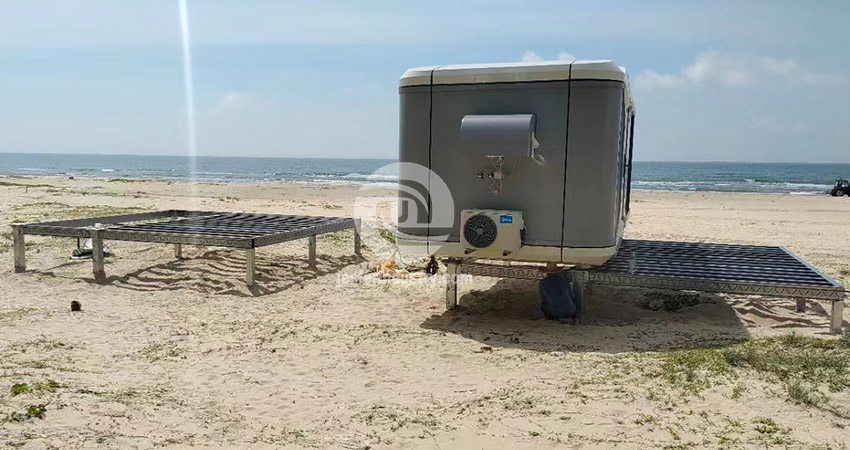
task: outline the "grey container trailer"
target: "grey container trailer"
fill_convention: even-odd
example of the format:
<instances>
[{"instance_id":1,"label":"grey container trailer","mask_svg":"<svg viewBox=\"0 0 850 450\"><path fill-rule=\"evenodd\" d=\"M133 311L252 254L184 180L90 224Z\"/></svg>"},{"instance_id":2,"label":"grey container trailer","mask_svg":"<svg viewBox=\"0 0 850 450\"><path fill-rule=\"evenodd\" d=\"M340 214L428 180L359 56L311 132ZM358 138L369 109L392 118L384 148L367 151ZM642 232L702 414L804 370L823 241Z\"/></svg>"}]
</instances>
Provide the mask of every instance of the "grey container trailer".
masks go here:
<instances>
[{"instance_id":1,"label":"grey container trailer","mask_svg":"<svg viewBox=\"0 0 850 450\"><path fill-rule=\"evenodd\" d=\"M408 70L400 79L400 184L418 177L410 172L421 166L431 170L425 183L426 200L414 201L409 190L399 189L399 241L409 252L452 257L474 257L590 265L602 264L617 252L629 214L634 113L626 71L609 61L576 61L569 61L424 67ZM443 183L451 194L449 199L436 188ZM418 208L418 219L411 219L413 206Z\"/></svg>"}]
</instances>

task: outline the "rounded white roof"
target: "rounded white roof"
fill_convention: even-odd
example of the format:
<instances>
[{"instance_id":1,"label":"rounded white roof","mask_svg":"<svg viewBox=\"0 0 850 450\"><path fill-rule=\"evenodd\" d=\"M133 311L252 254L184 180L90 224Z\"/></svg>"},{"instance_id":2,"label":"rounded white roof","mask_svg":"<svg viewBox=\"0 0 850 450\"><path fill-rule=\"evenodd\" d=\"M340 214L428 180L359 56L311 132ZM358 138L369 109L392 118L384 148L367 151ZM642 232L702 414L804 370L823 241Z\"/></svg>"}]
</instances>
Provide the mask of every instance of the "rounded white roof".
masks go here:
<instances>
[{"instance_id":1,"label":"rounded white roof","mask_svg":"<svg viewBox=\"0 0 850 450\"><path fill-rule=\"evenodd\" d=\"M434 85L546 81L577 80L587 79L608 80L627 82L627 75L625 69L616 65L611 60L575 60L571 61L547 61L480 64L450 65L420 67L407 70L400 79L400 86L431 85L432 72Z\"/></svg>"}]
</instances>

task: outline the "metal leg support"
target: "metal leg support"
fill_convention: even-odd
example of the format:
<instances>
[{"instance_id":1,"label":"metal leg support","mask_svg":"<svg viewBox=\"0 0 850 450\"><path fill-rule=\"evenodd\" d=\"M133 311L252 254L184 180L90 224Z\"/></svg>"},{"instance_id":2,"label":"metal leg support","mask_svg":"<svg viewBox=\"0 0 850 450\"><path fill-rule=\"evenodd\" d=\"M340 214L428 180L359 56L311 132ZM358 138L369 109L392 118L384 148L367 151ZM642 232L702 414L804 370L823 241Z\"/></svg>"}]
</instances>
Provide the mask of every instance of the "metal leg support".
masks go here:
<instances>
[{"instance_id":1,"label":"metal leg support","mask_svg":"<svg viewBox=\"0 0 850 450\"><path fill-rule=\"evenodd\" d=\"M589 295L590 287L589 280L589 276L586 270L575 270L573 273L573 280L576 293L576 313L574 318L574 322L577 323L581 320L583 307L586 300Z\"/></svg>"},{"instance_id":2,"label":"metal leg support","mask_svg":"<svg viewBox=\"0 0 850 450\"><path fill-rule=\"evenodd\" d=\"M246 250L246 284L249 286L253 286L255 281L255 249L251 248Z\"/></svg>"},{"instance_id":3,"label":"metal leg support","mask_svg":"<svg viewBox=\"0 0 850 450\"><path fill-rule=\"evenodd\" d=\"M806 300L804 299L796 299L796 312L800 312L801 313L806 311Z\"/></svg>"},{"instance_id":4,"label":"metal leg support","mask_svg":"<svg viewBox=\"0 0 850 450\"><path fill-rule=\"evenodd\" d=\"M844 301L842 300L832 301L832 306L830 327L830 331L833 333L838 334L842 333L843 321Z\"/></svg>"},{"instance_id":5,"label":"metal leg support","mask_svg":"<svg viewBox=\"0 0 850 450\"><path fill-rule=\"evenodd\" d=\"M14 269L16 273L21 273L25 272L26 268L25 243L23 227L20 225L12 225L13 242L14 252Z\"/></svg>"},{"instance_id":6,"label":"metal leg support","mask_svg":"<svg viewBox=\"0 0 850 450\"><path fill-rule=\"evenodd\" d=\"M174 244L174 254L176 259L182 259L182 244Z\"/></svg>"},{"instance_id":7,"label":"metal leg support","mask_svg":"<svg viewBox=\"0 0 850 450\"><path fill-rule=\"evenodd\" d=\"M360 219L355 219L354 240L354 252L356 256L361 256L361 223Z\"/></svg>"},{"instance_id":8,"label":"metal leg support","mask_svg":"<svg viewBox=\"0 0 850 450\"><path fill-rule=\"evenodd\" d=\"M457 270L458 266L457 262L451 260L446 262L447 271L446 290L446 309L451 310L456 308L458 303L457 292Z\"/></svg>"},{"instance_id":9,"label":"metal leg support","mask_svg":"<svg viewBox=\"0 0 850 450\"><path fill-rule=\"evenodd\" d=\"M92 240L92 253L93 273L96 282L100 283L106 280L104 265L104 247L102 235L103 231L99 229L92 229L90 236Z\"/></svg>"},{"instance_id":10,"label":"metal leg support","mask_svg":"<svg viewBox=\"0 0 850 450\"><path fill-rule=\"evenodd\" d=\"M316 235L312 236L309 236L308 241L308 264L311 269L316 269Z\"/></svg>"}]
</instances>

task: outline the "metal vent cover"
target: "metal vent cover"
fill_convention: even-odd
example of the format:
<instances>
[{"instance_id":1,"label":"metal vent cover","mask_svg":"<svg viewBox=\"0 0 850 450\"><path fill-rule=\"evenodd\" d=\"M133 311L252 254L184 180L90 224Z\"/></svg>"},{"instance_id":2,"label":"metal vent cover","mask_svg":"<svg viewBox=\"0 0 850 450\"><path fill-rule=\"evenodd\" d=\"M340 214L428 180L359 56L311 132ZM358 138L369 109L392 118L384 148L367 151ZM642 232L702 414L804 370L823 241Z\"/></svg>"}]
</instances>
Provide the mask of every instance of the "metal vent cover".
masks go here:
<instances>
[{"instance_id":1,"label":"metal vent cover","mask_svg":"<svg viewBox=\"0 0 850 450\"><path fill-rule=\"evenodd\" d=\"M478 214L469 218L464 225L463 231L465 240L472 246L478 248L487 248L495 242L497 235L497 227L494 221L486 215L482 214Z\"/></svg>"}]
</instances>

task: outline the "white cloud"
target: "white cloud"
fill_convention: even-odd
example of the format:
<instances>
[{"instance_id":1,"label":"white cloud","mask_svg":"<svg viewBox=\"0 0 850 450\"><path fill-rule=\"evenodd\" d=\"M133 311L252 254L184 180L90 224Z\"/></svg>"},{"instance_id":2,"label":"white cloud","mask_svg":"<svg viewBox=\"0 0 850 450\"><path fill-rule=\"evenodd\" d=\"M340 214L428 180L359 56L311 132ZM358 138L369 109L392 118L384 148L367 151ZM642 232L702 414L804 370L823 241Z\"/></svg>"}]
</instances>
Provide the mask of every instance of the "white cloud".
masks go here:
<instances>
[{"instance_id":1,"label":"white cloud","mask_svg":"<svg viewBox=\"0 0 850 450\"><path fill-rule=\"evenodd\" d=\"M522 62L534 62L545 61L545 59L534 52L534 51L528 50L523 53L522 58ZM556 61L572 61L578 59L573 54L566 52L560 52L557 56Z\"/></svg>"},{"instance_id":2,"label":"white cloud","mask_svg":"<svg viewBox=\"0 0 850 450\"><path fill-rule=\"evenodd\" d=\"M532 51L525 51L522 56L522 61L525 62L534 62L543 61L543 58Z\"/></svg>"},{"instance_id":3,"label":"white cloud","mask_svg":"<svg viewBox=\"0 0 850 450\"><path fill-rule=\"evenodd\" d=\"M635 82L636 86L650 88L671 88L679 86L684 83L679 76L671 74L664 74L648 69L640 73L636 78Z\"/></svg>"},{"instance_id":4,"label":"white cloud","mask_svg":"<svg viewBox=\"0 0 850 450\"><path fill-rule=\"evenodd\" d=\"M636 76L636 86L650 88L672 88L687 85L697 85L714 83L729 87L746 85L752 81L752 69L747 60L722 54L716 51L708 51L702 53L690 64L681 69L678 74L666 74L647 69Z\"/></svg>"},{"instance_id":5,"label":"white cloud","mask_svg":"<svg viewBox=\"0 0 850 450\"><path fill-rule=\"evenodd\" d=\"M700 53L692 63L682 68L679 73L665 74L649 69L642 71L636 78L636 86L647 88L671 88L690 85L718 85L726 87L737 87L750 85L760 80L770 80L793 81L809 85L836 84L845 81L845 77L838 74L816 72L806 67L794 59L786 58L757 57L725 54L714 51Z\"/></svg>"}]
</instances>

